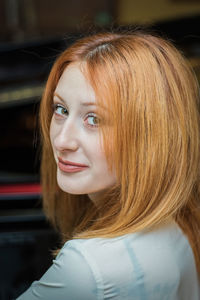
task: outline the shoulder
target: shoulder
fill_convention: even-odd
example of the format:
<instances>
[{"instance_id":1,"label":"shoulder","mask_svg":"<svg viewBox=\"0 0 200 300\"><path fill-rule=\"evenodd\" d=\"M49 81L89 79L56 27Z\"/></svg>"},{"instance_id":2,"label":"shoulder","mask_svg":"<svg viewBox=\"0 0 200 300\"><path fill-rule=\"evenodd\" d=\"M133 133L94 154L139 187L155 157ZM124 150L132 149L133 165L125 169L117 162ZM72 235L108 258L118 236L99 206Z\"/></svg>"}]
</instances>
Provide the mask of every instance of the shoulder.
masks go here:
<instances>
[{"instance_id":1,"label":"shoulder","mask_svg":"<svg viewBox=\"0 0 200 300\"><path fill-rule=\"evenodd\" d=\"M98 287L101 287L104 291L104 299L118 295L122 299L132 299L134 295L136 299L161 299L164 295L168 295L168 298L172 299L178 295L179 299L187 299L188 296L191 299L198 299L197 292L198 283L197 280L197 274L192 250L186 237L175 222L170 222L150 230L132 234L128 234L120 237L104 239L102 238L70 241L66 247L73 247L80 251L92 271ZM190 290L190 296L187 294Z\"/></svg>"},{"instance_id":2,"label":"shoulder","mask_svg":"<svg viewBox=\"0 0 200 300\"><path fill-rule=\"evenodd\" d=\"M39 281L34 282L30 289L18 300L58 299L82 300L125 299L147 299L149 300L162 299L164 295L170 299L198 299L196 288L196 275L193 255L187 239L177 225L173 224L169 224L150 230L126 235L114 238L99 238L70 240L64 245L50 268ZM190 298L187 293L190 292ZM179 297L175 296L179 293Z\"/></svg>"},{"instance_id":3,"label":"shoulder","mask_svg":"<svg viewBox=\"0 0 200 300\"><path fill-rule=\"evenodd\" d=\"M103 298L101 287L101 285L96 277L96 273L93 271L94 267L89 264L87 260L87 256L85 256L85 252L80 245L79 242L73 241L68 241L62 248L50 267L40 280L33 282L29 289L16 300L40 300L44 299L53 300L57 299L64 300L102 300Z\"/></svg>"},{"instance_id":4,"label":"shoulder","mask_svg":"<svg viewBox=\"0 0 200 300\"><path fill-rule=\"evenodd\" d=\"M103 238L81 239L68 241L63 247L58 257L71 249L73 252L78 253L94 269L100 265L110 264L118 262L129 258L129 262L132 261L134 256L142 260L146 258L149 260L154 259L154 257L168 258L176 260L181 252L187 253L189 258L193 259L191 248L186 237L178 226L174 222L166 224L137 233L128 234L113 238Z\"/></svg>"}]
</instances>

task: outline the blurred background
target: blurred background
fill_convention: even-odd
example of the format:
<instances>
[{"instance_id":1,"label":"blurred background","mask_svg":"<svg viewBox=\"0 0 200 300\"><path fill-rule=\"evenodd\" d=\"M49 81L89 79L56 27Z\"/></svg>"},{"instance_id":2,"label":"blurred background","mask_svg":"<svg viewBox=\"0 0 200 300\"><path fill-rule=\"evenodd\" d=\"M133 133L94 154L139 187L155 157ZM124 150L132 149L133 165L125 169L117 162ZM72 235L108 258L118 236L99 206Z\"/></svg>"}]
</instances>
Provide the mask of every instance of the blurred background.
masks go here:
<instances>
[{"instance_id":1,"label":"blurred background","mask_svg":"<svg viewBox=\"0 0 200 300\"><path fill-rule=\"evenodd\" d=\"M140 26L150 29L172 40L177 47L181 50L191 63L200 80L200 0L61 0L0 0L0 264L1 268L0 279L0 300L7 300L15 298L25 290L34 280L39 278L51 264L52 256L52 250L58 246L60 241L59 236L51 227L44 217L41 207L41 190L39 182L40 147L39 142L38 117L39 104L46 80L52 64L61 51L68 47L71 43L85 34L101 29L117 28L119 25L125 28Z\"/></svg>"}]
</instances>

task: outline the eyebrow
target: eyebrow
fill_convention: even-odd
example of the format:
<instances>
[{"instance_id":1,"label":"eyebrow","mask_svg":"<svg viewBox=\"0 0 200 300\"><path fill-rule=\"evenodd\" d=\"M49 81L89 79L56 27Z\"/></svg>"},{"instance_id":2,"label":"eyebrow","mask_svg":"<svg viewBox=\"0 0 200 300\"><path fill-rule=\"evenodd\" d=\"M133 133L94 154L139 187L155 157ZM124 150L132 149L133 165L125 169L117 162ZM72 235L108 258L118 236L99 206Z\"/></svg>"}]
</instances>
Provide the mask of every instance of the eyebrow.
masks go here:
<instances>
[{"instance_id":1,"label":"eyebrow","mask_svg":"<svg viewBox=\"0 0 200 300\"><path fill-rule=\"evenodd\" d=\"M82 102L81 105L86 106L96 106L96 103L94 102ZM54 92L54 96L58 97L64 104L65 102L65 101L59 94L55 93Z\"/></svg>"}]
</instances>

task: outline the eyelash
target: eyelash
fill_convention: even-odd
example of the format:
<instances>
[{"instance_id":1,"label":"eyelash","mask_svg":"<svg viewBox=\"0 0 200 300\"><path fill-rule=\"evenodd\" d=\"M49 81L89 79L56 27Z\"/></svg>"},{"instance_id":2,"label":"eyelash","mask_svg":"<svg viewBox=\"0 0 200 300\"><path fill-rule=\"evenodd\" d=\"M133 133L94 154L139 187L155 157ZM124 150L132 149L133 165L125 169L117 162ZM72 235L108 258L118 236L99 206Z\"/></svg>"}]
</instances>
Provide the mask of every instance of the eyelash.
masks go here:
<instances>
[{"instance_id":1,"label":"eyelash","mask_svg":"<svg viewBox=\"0 0 200 300\"><path fill-rule=\"evenodd\" d=\"M63 115L66 116L68 115L68 110L63 106L59 104L55 104L57 103L53 104L53 110L54 114L58 117L63 117ZM86 125L89 127L94 128L95 128L99 127L100 119L95 113L88 113L88 114L85 119L84 117L84 122L90 118L92 117L97 119L98 123L99 124L94 124L92 125L87 123ZM59 113L57 112L59 108L64 110L64 113Z\"/></svg>"},{"instance_id":2,"label":"eyelash","mask_svg":"<svg viewBox=\"0 0 200 300\"><path fill-rule=\"evenodd\" d=\"M94 125L88 124L86 125L93 128L95 127L95 128L99 127L100 120L99 117L98 118L96 114L89 113L85 119L84 120L84 121L87 120L92 117L97 119L98 124L92 124Z\"/></svg>"},{"instance_id":3,"label":"eyelash","mask_svg":"<svg viewBox=\"0 0 200 300\"><path fill-rule=\"evenodd\" d=\"M53 110L54 114L56 114L58 116L62 116L62 114L57 112L58 109L60 108L65 110L65 113L63 114L68 114L68 110L63 106L59 104L53 104Z\"/></svg>"}]
</instances>

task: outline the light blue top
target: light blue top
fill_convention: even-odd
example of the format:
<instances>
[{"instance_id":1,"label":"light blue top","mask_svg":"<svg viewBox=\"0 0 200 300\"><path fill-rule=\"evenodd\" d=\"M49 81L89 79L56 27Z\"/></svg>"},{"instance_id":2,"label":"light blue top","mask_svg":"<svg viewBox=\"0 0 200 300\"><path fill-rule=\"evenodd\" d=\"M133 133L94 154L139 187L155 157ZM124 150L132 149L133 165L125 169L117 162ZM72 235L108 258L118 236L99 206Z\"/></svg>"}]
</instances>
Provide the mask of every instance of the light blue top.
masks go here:
<instances>
[{"instance_id":1,"label":"light blue top","mask_svg":"<svg viewBox=\"0 0 200 300\"><path fill-rule=\"evenodd\" d=\"M156 229L133 234L129 234L115 238L97 238L73 240L66 242L51 266L39 281L35 281L28 290L16 300L101 300L105 299L126 300L200 300L198 279L192 250L186 237L175 223L173 222L168 224L163 225Z\"/></svg>"}]
</instances>

